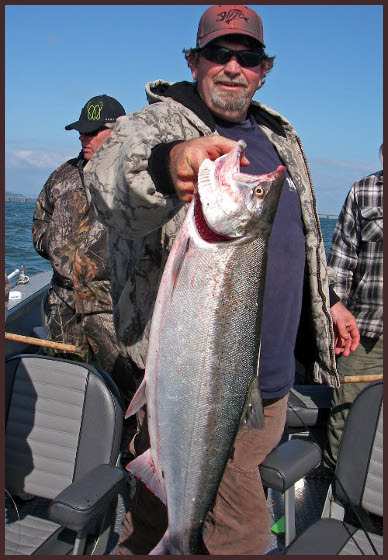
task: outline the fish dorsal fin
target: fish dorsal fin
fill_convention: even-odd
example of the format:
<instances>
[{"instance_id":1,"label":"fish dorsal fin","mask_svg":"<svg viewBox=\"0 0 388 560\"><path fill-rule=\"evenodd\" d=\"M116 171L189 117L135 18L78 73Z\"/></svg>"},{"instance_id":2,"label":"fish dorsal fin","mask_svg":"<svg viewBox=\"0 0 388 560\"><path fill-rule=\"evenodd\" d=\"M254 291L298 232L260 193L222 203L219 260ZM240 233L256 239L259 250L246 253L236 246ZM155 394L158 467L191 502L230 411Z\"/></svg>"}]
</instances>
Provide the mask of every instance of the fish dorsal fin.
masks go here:
<instances>
[{"instance_id":1,"label":"fish dorsal fin","mask_svg":"<svg viewBox=\"0 0 388 560\"><path fill-rule=\"evenodd\" d=\"M146 381L143 377L143 380L141 384L132 399L129 405L125 415L125 419L134 414L146 403L146 395L145 391L146 387Z\"/></svg>"},{"instance_id":2,"label":"fish dorsal fin","mask_svg":"<svg viewBox=\"0 0 388 560\"><path fill-rule=\"evenodd\" d=\"M165 491L158 476L150 448L141 455L129 463L126 467L126 469L143 482L151 492L157 496L162 502L166 504L166 496Z\"/></svg>"}]
</instances>

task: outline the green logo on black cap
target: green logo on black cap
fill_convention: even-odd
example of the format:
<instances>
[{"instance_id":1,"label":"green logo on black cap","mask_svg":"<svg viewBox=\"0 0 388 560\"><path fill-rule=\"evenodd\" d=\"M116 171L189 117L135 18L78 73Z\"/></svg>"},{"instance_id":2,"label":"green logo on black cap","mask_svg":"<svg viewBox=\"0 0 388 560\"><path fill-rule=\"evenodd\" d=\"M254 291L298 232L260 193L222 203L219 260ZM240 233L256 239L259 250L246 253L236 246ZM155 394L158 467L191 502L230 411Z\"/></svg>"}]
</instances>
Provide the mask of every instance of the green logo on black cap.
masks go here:
<instances>
[{"instance_id":1,"label":"green logo on black cap","mask_svg":"<svg viewBox=\"0 0 388 560\"><path fill-rule=\"evenodd\" d=\"M90 121L96 121L100 120L101 113L103 106L103 102L101 101L94 105L90 102L88 102L87 107L87 119Z\"/></svg>"}]
</instances>

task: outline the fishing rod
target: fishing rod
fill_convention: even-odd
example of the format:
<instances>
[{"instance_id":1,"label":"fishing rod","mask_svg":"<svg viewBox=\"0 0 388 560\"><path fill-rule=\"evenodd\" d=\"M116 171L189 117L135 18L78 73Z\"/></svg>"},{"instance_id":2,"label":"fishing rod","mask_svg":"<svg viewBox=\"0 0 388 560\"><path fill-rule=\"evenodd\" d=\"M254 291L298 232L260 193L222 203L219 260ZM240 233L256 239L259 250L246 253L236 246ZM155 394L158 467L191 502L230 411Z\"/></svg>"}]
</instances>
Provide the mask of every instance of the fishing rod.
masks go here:
<instances>
[{"instance_id":1,"label":"fishing rod","mask_svg":"<svg viewBox=\"0 0 388 560\"><path fill-rule=\"evenodd\" d=\"M46 347L65 352L76 352L76 346L52 341L39 339L34 337L30 337L18 334L5 332L5 339L18 342Z\"/></svg>"},{"instance_id":2,"label":"fishing rod","mask_svg":"<svg viewBox=\"0 0 388 560\"><path fill-rule=\"evenodd\" d=\"M383 379L383 374L374 374L370 375L363 375L345 376L343 380L342 379L342 383L350 383L367 382L371 382L378 381Z\"/></svg>"}]
</instances>

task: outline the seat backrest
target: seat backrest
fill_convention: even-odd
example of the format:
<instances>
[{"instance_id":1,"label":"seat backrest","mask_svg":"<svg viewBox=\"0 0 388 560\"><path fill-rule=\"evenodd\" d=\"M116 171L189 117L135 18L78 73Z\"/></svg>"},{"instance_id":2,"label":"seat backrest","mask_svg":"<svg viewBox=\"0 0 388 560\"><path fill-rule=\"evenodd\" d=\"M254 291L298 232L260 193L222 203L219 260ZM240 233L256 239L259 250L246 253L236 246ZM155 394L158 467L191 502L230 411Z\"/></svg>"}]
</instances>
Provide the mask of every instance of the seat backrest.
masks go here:
<instances>
[{"instance_id":1,"label":"seat backrest","mask_svg":"<svg viewBox=\"0 0 388 560\"><path fill-rule=\"evenodd\" d=\"M335 495L342 503L346 503L350 500L354 505L360 507L370 513L381 516L383 515L383 382L379 381L368 385L358 394L351 407L344 428L340 445L336 470L336 474L343 486L345 493L337 481L334 485Z\"/></svg>"},{"instance_id":2,"label":"seat backrest","mask_svg":"<svg viewBox=\"0 0 388 560\"><path fill-rule=\"evenodd\" d=\"M20 355L7 360L5 366L6 408L5 466L7 490L21 490L44 498L53 498L72 482L100 463L116 463L119 452L123 417L123 411L117 387L108 375L87 364L37 355Z\"/></svg>"},{"instance_id":3,"label":"seat backrest","mask_svg":"<svg viewBox=\"0 0 388 560\"><path fill-rule=\"evenodd\" d=\"M47 320L46 307L48 302L48 298L49 290L47 290L43 296L41 301L40 312L40 316L41 326L47 326Z\"/></svg>"}]
</instances>

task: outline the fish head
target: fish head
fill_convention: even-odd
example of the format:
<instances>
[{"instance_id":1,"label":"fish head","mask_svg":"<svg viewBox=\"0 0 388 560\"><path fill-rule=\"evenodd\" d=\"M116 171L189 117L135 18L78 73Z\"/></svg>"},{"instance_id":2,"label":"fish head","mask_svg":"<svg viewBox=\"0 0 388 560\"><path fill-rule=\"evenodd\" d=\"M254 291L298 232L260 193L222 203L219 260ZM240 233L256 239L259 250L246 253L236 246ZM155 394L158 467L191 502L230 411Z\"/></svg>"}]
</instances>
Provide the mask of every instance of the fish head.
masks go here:
<instances>
[{"instance_id":1,"label":"fish head","mask_svg":"<svg viewBox=\"0 0 388 560\"><path fill-rule=\"evenodd\" d=\"M198 178L198 184L194 199L194 212L196 228L200 236L206 241L243 243L259 236L268 237L270 232L280 196L285 176L285 166L280 166L273 172L262 175L249 175L240 171L241 158L247 145L243 140L239 140L231 152L220 157L214 161L208 159L203 162L200 168Z\"/></svg>"}]
</instances>

